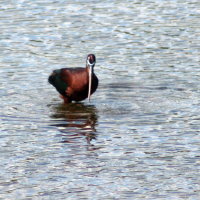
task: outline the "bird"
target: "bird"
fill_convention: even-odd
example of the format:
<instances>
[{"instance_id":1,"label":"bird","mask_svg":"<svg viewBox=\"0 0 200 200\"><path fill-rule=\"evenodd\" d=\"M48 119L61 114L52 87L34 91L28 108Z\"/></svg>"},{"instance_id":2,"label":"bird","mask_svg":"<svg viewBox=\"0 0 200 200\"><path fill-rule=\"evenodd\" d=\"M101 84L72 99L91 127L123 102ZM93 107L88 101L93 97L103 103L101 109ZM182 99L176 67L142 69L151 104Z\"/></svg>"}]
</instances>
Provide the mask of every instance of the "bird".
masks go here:
<instances>
[{"instance_id":1,"label":"bird","mask_svg":"<svg viewBox=\"0 0 200 200\"><path fill-rule=\"evenodd\" d=\"M87 56L86 63L86 67L84 68L80 67L74 68L63 68L55 70L51 74L48 79L48 82L53 85L60 94L60 96L64 101L65 104L72 103L70 102L75 101L76 102L86 100L84 99L88 98L90 102L90 96L95 92L98 86L99 81L97 77L94 72L94 67L96 62L96 58L94 54L88 54Z\"/></svg>"}]
</instances>

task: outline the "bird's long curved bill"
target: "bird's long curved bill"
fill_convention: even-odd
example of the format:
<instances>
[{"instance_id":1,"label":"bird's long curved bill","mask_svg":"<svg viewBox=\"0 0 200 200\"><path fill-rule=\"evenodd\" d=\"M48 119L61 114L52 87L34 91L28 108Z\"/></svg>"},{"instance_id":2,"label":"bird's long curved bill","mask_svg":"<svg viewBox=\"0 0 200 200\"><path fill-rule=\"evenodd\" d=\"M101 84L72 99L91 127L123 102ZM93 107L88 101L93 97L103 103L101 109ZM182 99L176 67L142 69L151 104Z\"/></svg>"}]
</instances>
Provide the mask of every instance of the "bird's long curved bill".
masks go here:
<instances>
[{"instance_id":1,"label":"bird's long curved bill","mask_svg":"<svg viewBox=\"0 0 200 200\"><path fill-rule=\"evenodd\" d=\"M92 67L90 67L89 70L89 82L88 95L88 100L90 101L91 92L92 78Z\"/></svg>"}]
</instances>

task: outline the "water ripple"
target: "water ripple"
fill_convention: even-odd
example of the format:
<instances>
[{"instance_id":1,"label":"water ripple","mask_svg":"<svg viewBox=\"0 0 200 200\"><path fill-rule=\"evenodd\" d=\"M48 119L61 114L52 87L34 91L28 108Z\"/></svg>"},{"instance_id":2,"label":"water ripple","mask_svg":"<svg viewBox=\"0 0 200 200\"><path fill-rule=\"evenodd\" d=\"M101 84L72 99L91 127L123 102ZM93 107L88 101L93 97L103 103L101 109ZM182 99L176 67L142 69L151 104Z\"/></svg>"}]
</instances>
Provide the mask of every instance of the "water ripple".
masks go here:
<instances>
[{"instance_id":1,"label":"water ripple","mask_svg":"<svg viewBox=\"0 0 200 200\"><path fill-rule=\"evenodd\" d=\"M199 147L200 143L199 136L199 49L199 4L198 0L186 1L173 0L165 1L136 0L114 1L61 1L38 0L32 1L19 0L0 2L1 11L0 22L1 31L0 40L0 95L1 99L0 110L0 136L1 198L6 199L150 199L198 199L200 195L199 181ZM90 103L86 101L64 106L56 91L47 82L47 78L53 69L65 67L85 67L85 58L88 53L95 53L98 60L94 70L100 80L98 89L93 96Z\"/></svg>"}]
</instances>

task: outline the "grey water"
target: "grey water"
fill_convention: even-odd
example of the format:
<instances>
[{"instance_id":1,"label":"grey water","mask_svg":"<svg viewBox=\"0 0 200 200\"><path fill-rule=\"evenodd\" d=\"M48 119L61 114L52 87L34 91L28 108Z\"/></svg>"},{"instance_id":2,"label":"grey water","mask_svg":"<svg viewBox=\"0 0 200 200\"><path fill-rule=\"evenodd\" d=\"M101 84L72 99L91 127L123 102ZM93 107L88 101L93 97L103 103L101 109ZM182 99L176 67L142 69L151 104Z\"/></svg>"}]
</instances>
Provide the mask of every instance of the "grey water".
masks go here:
<instances>
[{"instance_id":1,"label":"grey water","mask_svg":"<svg viewBox=\"0 0 200 200\"><path fill-rule=\"evenodd\" d=\"M74 1L54 0L15 0L0 1L0 185L0 199L113 199L182 199L196 200L200 198L200 73L199 63L200 59L200 0L136 0L114 1L78 0ZM57 92L47 81L48 77L52 70L67 67L85 67L85 60L88 53L95 53L97 60L95 72L100 81L97 91L91 98L91 102L85 101L68 105L64 105Z\"/></svg>"}]
</instances>

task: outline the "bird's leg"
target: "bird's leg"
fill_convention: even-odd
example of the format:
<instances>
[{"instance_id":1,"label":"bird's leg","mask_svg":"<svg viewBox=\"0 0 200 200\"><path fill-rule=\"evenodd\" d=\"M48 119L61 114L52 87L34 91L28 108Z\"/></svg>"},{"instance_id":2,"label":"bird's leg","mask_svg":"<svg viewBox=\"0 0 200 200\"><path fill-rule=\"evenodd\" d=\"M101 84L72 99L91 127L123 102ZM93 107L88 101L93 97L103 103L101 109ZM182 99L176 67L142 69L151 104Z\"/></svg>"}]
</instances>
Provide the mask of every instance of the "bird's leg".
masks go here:
<instances>
[{"instance_id":1,"label":"bird's leg","mask_svg":"<svg viewBox=\"0 0 200 200\"><path fill-rule=\"evenodd\" d=\"M63 99L65 104L71 103L73 101L68 97L66 97L62 95L60 95L60 98Z\"/></svg>"}]
</instances>

